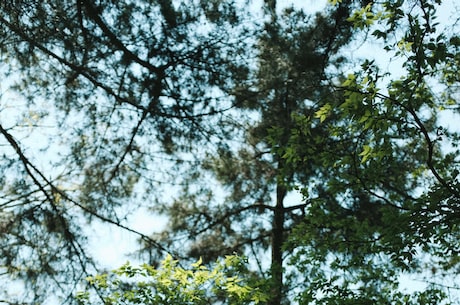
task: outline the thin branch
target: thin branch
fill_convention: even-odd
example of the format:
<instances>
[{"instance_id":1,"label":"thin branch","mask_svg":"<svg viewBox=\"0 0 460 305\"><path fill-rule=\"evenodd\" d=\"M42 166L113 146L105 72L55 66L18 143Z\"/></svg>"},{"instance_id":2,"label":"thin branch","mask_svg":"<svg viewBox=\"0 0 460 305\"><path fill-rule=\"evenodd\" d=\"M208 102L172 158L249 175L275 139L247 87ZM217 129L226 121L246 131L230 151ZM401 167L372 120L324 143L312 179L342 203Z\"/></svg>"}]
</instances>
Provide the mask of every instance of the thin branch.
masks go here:
<instances>
[{"instance_id":1,"label":"thin branch","mask_svg":"<svg viewBox=\"0 0 460 305\"><path fill-rule=\"evenodd\" d=\"M306 207L312 203L312 202L310 199L309 201L302 204L300 204L292 206L284 207L284 211L289 212L296 210L302 210L306 208Z\"/></svg>"},{"instance_id":2,"label":"thin branch","mask_svg":"<svg viewBox=\"0 0 460 305\"><path fill-rule=\"evenodd\" d=\"M48 201L51 202L53 201L52 196L46 191L44 186L38 180L32 171L32 170L36 172L36 173L40 173L38 169L33 166L25 156L19 146L15 139L11 136L5 128L0 124L0 133L5 137L8 142L16 152L16 153L23 164L26 171L29 176L33 181L34 183L45 196Z\"/></svg>"},{"instance_id":3,"label":"thin branch","mask_svg":"<svg viewBox=\"0 0 460 305\"><path fill-rule=\"evenodd\" d=\"M435 141L432 140L430 136L428 131L418 115L415 110L408 106L401 103L396 99L381 93L377 92L375 96L381 99L390 101L407 111L411 115L414 120L416 125L421 133L427 145L427 157L425 162L432 173L439 183L444 187L449 190L451 194L457 197L460 197L460 192L451 186L439 173L433 164L434 146ZM369 93L356 89L351 89L346 87L336 86L335 89L342 91L347 91L359 93L365 95Z\"/></svg>"},{"instance_id":4,"label":"thin branch","mask_svg":"<svg viewBox=\"0 0 460 305\"><path fill-rule=\"evenodd\" d=\"M434 146L435 141L432 140L427 129L414 109L399 102L395 99L378 93L376 94L381 98L390 100L404 109L412 116L416 123L424 138L428 148L427 155L426 163L428 167L437 180L446 188L450 191L450 193L456 196L456 197L460 197L460 192L455 189L446 181L441 176L433 164Z\"/></svg>"},{"instance_id":5,"label":"thin branch","mask_svg":"<svg viewBox=\"0 0 460 305\"><path fill-rule=\"evenodd\" d=\"M36 193L41 192L41 190L40 189L36 189L27 193L20 195L19 196L6 201L0 204L0 208L4 209L5 208L10 208L26 204L27 203L19 203L11 204L14 202L21 201L19 200L25 199Z\"/></svg>"},{"instance_id":6,"label":"thin branch","mask_svg":"<svg viewBox=\"0 0 460 305\"><path fill-rule=\"evenodd\" d=\"M56 60L61 64L78 73L84 77L96 87L101 89L120 103L128 104L133 107L144 112L145 111L152 115L157 115L162 117L182 120L186 119L191 120L195 118L209 116L225 112L235 107L233 104L224 109L218 110L214 110L197 114L188 114L180 115L172 113L168 113L164 111L160 111L158 107L151 107L151 105L145 107L132 100L123 97L118 94L111 88L99 81L84 67L68 61L50 50L23 32L20 28L9 22L4 18L0 17L0 23L4 24L12 31L21 38L28 42L31 46L35 47L45 54ZM163 67L161 71L157 71L158 79L160 82L163 78L164 72L167 67Z\"/></svg>"},{"instance_id":7,"label":"thin branch","mask_svg":"<svg viewBox=\"0 0 460 305\"><path fill-rule=\"evenodd\" d=\"M81 0L81 2L86 8L88 15L99 27L108 38L113 45L123 52L126 57L131 60L146 68L151 72L156 74L160 74L164 71L164 67L159 68L153 65L149 62L139 58L139 57L127 48L118 38L108 27L99 15L97 11L93 6L90 1L86 0Z\"/></svg>"},{"instance_id":8,"label":"thin branch","mask_svg":"<svg viewBox=\"0 0 460 305\"><path fill-rule=\"evenodd\" d=\"M59 194L64 199L72 203L87 213L103 221L114 225L118 227L141 237L145 241L155 245L159 249L169 254L170 252L150 237L140 232L130 228L118 222L101 215L79 203L57 187L38 170L24 155L18 144L10 134L5 130L0 123L0 132L8 141L15 150L23 164L29 176L30 176L34 183L44 194L48 202L54 206L54 195L50 195L49 193L36 177L32 170L46 183L46 186L50 187L52 194Z\"/></svg>"},{"instance_id":9,"label":"thin branch","mask_svg":"<svg viewBox=\"0 0 460 305\"><path fill-rule=\"evenodd\" d=\"M203 233L221 223L226 219L230 217L241 213L248 210L255 209L253 210L260 209L264 209L272 211L276 210L275 209L275 207L263 204L255 204L247 206L246 206L239 208L238 209L226 212L225 214L211 222L205 227L200 230L194 232L195 236Z\"/></svg>"},{"instance_id":10,"label":"thin branch","mask_svg":"<svg viewBox=\"0 0 460 305\"><path fill-rule=\"evenodd\" d=\"M458 290L460 291L460 286L454 286L446 284L439 283L434 281L426 280L415 279L413 280L419 282L436 286L444 288Z\"/></svg>"},{"instance_id":11,"label":"thin branch","mask_svg":"<svg viewBox=\"0 0 460 305\"><path fill-rule=\"evenodd\" d=\"M115 166L112 170L110 176L105 182L108 183L115 177L121 165L124 161L129 152L131 152L134 143L135 137L136 137L143 122L146 119L147 115L147 111L144 111L136 126L133 129L128 145L126 146L122 155Z\"/></svg>"},{"instance_id":12,"label":"thin branch","mask_svg":"<svg viewBox=\"0 0 460 305\"><path fill-rule=\"evenodd\" d=\"M15 150L25 169L28 175L32 180L33 182L45 196L47 201L58 216L63 226L66 240L70 243L70 247L74 250L81 267L84 274L89 275L89 273L86 268L87 263L91 261L86 255L81 245L70 230L67 221L59 210L55 203L55 199L56 189L52 184L27 158L24 154L16 141L11 134L8 133L0 123L0 132ZM41 184L36 175L36 174L49 186L51 187L51 194L45 189L45 185ZM86 257L84 262L82 256ZM67 196L60 192L61 195Z\"/></svg>"}]
</instances>

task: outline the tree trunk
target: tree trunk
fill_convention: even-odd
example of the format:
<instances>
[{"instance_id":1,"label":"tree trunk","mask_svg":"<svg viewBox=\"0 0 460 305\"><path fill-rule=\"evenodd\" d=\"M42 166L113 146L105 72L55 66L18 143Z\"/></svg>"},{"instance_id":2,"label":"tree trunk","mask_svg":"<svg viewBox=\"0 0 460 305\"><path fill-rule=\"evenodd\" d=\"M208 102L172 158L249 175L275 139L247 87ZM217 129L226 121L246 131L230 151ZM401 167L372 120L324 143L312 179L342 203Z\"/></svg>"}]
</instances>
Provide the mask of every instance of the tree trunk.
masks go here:
<instances>
[{"instance_id":1,"label":"tree trunk","mask_svg":"<svg viewBox=\"0 0 460 305\"><path fill-rule=\"evenodd\" d=\"M284 240L284 199L286 195L286 187L278 182L276 192L276 204L273 217L272 246L272 259L271 263L272 283L272 298L270 301L269 305L280 305L281 303L283 293L283 268L282 247Z\"/></svg>"}]
</instances>

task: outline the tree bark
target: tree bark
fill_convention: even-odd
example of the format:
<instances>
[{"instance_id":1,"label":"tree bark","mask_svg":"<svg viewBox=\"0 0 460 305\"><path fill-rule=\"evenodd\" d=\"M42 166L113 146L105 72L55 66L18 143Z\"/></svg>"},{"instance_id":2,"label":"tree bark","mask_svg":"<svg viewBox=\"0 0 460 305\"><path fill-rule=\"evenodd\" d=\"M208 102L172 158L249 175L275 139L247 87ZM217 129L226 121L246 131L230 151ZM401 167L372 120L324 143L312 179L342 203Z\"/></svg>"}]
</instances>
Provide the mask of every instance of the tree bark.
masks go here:
<instances>
[{"instance_id":1,"label":"tree bark","mask_svg":"<svg viewBox=\"0 0 460 305\"><path fill-rule=\"evenodd\" d=\"M284 199L286 195L286 189L282 182L278 182L276 192L276 205L274 210L272 236L272 259L271 263L272 283L272 298L270 301L269 305L280 305L282 300L283 292L283 266L282 247L284 240L284 220L285 216L284 205Z\"/></svg>"}]
</instances>

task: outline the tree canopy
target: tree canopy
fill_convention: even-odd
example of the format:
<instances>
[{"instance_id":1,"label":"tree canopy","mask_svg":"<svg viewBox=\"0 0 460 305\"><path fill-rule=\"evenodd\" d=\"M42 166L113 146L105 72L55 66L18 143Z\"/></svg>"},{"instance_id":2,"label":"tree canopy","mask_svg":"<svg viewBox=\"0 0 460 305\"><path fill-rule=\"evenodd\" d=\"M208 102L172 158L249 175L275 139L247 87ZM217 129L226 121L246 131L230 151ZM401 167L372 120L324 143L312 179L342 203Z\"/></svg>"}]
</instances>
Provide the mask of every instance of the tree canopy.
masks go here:
<instances>
[{"instance_id":1,"label":"tree canopy","mask_svg":"<svg viewBox=\"0 0 460 305\"><path fill-rule=\"evenodd\" d=\"M207 142L214 132L215 117L234 106L227 93L235 82L244 81L248 68L246 47L250 29L244 23L245 16L237 6L231 2L185 1L181 3L168 1L2 1L0 23L2 74L9 79L2 101L0 133L2 137L1 229L0 263L4 278L25 280L27 293L17 302L45 300L51 285L58 296L70 301L75 284L98 267L84 244L90 232L89 224L97 220L136 233L125 220L127 213L135 207L154 205L156 198L166 197L157 183L174 184L164 171L177 162L169 154L180 151L187 152L192 143ZM145 234L137 233L139 237L163 253L165 249Z\"/></svg>"},{"instance_id":2,"label":"tree canopy","mask_svg":"<svg viewBox=\"0 0 460 305\"><path fill-rule=\"evenodd\" d=\"M197 300L232 303L242 290L250 298L237 301L273 304L445 304L458 302L459 232L459 162L458 93L460 52L457 17L448 15L451 2L438 0L331 1L317 13L275 1L128 1L56 1L10 0L0 3L0 43L3 83L0 99L1 167L0 188L0 303L21 304L92 302L86 293L73 298L84 279L94 274L91 293L114 304L139 303L144 292L151 301L173 302ZM106 275L86 244L95 223L119 227L139 238L138 255L147 264L137 269L129 265ZM154 217L167 216L167 227L153 234L134 230L128 215L138 209L149 209ZM234 253L247 257L249 264L238 268L238 278L247 285L230 292L232 273L214 261ZM151 276L150 282L111 279L120 276ZM422 289L404 290L404 278L420 283ZM191 270L180 267L168 254L193 266ZM364 48L375 53L358 54Z\"/></svg>"},{"instance_id":3,"label":"tree canopy","mask_svg":"<svg viewBox=\"0 0 460 305\"><path fill-rule=\"evenodd\" d=\"M458 203L459 199L458 168L458 128L443 116L447 111L458 117L457 86L451 70L458 59L457 35L451 23L439 23L438 8L440 1L388 2L381 4L369 4L352 14L348 20L371 36L375 43L381 43L387 54L400 64L396 75L378 64L377 60L364 60L360 68L347 75L336 88L343 98L340 102L323 100L312 117L302 115L291 134L289 143L278 152L298 168L311 168L312 159L321 159L323 173L320 179L301 186L306 199L312 198L306 219L295 228L287 247L294 255L291 262L302 267L305 288L300 299L307 304L315 300L325 304L337 304L338 295L341 303L440 304L458 301L458 286L450 284L457 276L455 271L458 260ZM330 136L318 150L310 151L304 141L311 138L311 124L325 126ZM406 294L400 291L402 273L427 284L422 291Z\"/></svg>"}]
</instances>

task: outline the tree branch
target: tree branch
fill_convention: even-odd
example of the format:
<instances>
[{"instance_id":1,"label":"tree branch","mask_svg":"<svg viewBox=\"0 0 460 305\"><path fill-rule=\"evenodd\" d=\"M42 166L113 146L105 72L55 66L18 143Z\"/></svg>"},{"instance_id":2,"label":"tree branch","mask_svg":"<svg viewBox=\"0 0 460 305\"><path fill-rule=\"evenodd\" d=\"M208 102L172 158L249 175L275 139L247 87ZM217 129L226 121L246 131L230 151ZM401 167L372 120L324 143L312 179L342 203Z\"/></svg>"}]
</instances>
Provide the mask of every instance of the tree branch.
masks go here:
<instances>
[{"instance_id":1,"label":"tree branch","mask_svg":"<svg viewBox=\"0 0 460 305\"><path fill-rule=\"evenodd\" d=\"M140 232L130 228L118 222L101 215L79 203L57 187L38 170L27 158L23 153L18 144L10 134L5 130L0 123L0 132L15 150L24 166L26 171L29 176L45 196L48 202L55 208L56 208L54 196L58 194L64 199L72 203L85 212L104 222L109 223L141 237L145 241L153 245L165 253L172 253L148 236ZM50 187L51 195L49 193L41 183L32 171L32 170L44 181L46 186Z\"/></svg>"},{"instance_id":2,"label":"tree branch","mask_svg":"<svg viewBox=\"0 0 460 305\"><path fill-rule=\"evenodd\" d=\"M126 47L108 27L99 15L97 11L93 6L90 1L86 0L80 0L85 7L89 17L95 22L107 37L113 45L123 52L126 57L132 61L137 63L152 72L156 74L161 74L165 67L157 67L153 65L149 62L140 58Z\"/></svg>"}]
</instances>

